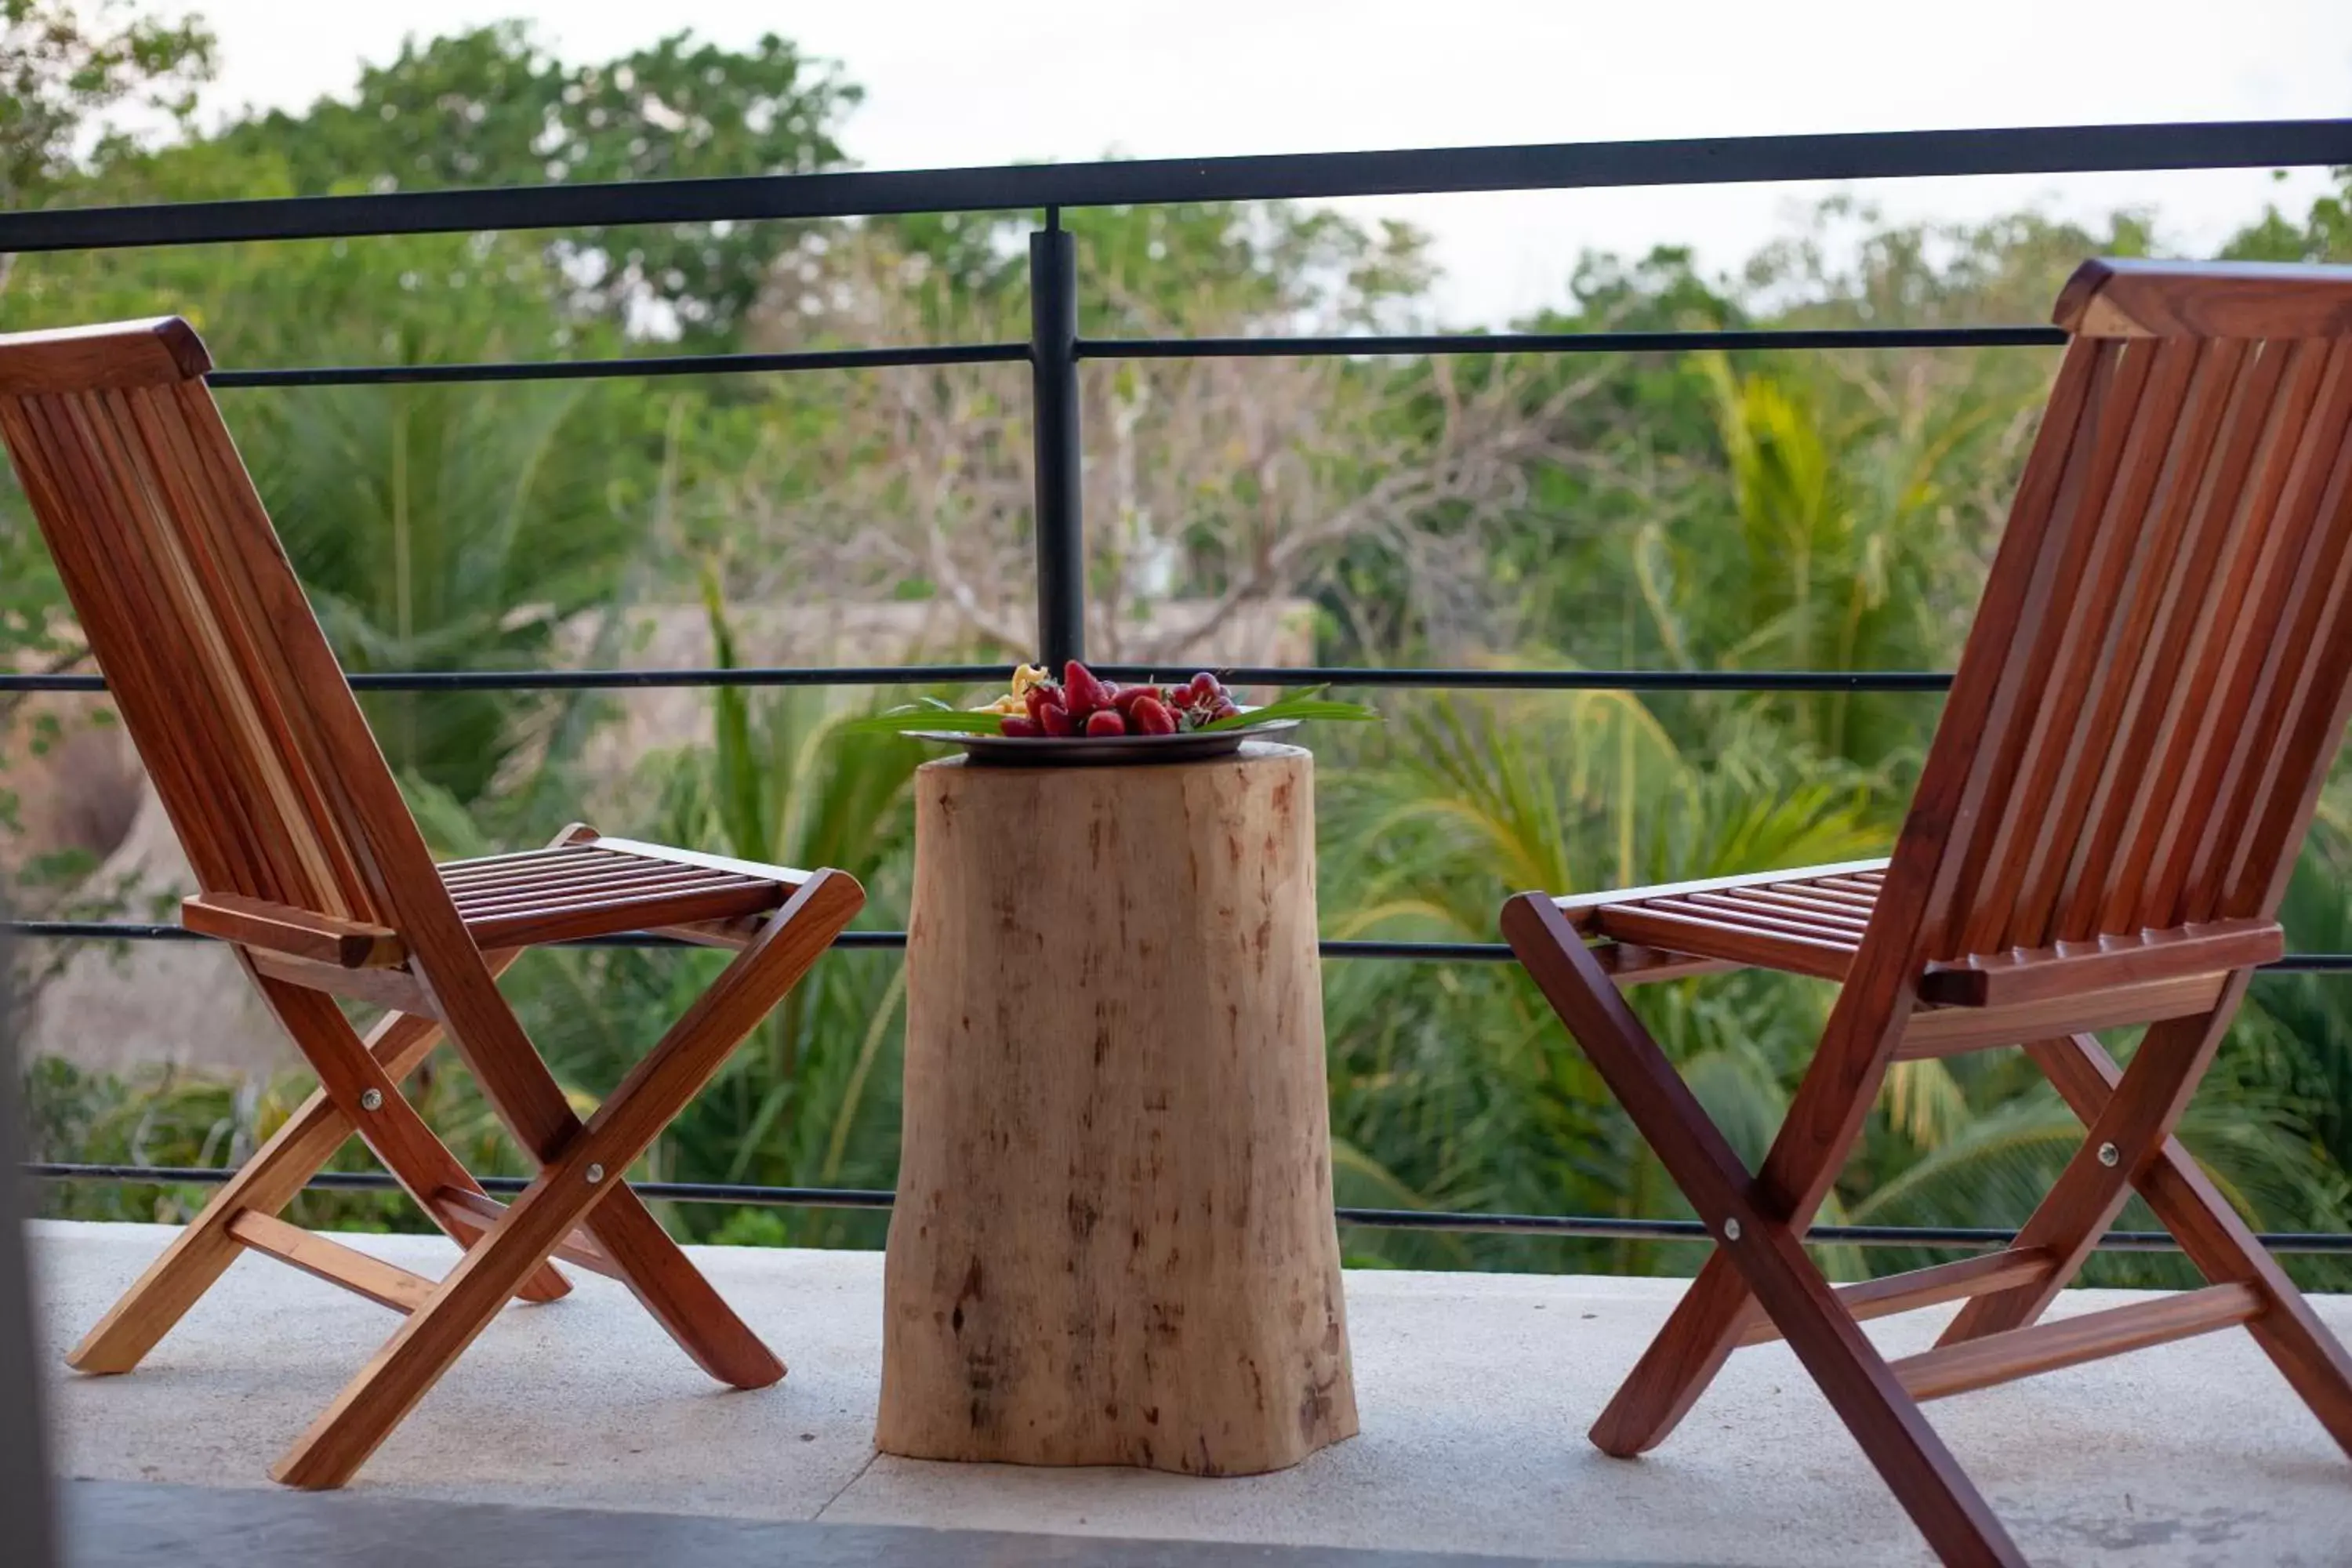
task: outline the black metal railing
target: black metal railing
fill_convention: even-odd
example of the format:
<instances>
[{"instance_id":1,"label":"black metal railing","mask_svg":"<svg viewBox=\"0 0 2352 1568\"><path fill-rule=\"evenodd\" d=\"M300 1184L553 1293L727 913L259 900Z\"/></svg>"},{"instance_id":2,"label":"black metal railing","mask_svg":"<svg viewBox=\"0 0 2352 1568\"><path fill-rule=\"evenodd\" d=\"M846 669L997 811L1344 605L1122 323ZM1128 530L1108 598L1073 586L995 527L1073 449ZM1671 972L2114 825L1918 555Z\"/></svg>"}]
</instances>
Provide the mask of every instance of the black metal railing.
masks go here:
<instances>
[{"instance_id":1,"label":"black metal railing","mask_svg":"<svg viewBox=\"0 0 2352 1568\"><path fill-rule=\"evenodd\" d=\"M1060 221L1064 209L1163 204L1743 183L2352 165L2352 120L2317 120L1954 131L1497 147L772 176L209 202L0 213L0 253L687 223L844 219L922 213L1037 211L1044 223L1030 237L1031 335L1026 342L567 361L221 369L208 378L218 390L884 370L899 367L1026 363L1033 372L1038 650L1050 664L1085 655L1079 366L1087 360L1230 357L1607 353L2060 346L2065 335L2043 325L1090 340L1079 334L1075 240ZM1236 684L1536 690L1934 692L1951 679L1939 671L1740 671L1233 667L1223 672ZM418 691L972 683L1009 675L1003 664L635 670L381 672L355 676L356 688ZM1695 1222L1343 1209L1348 1224L1654 1239L1703 1239ZM679 1200L873 1208L887 1205L887 1193L655 1183L646 1194ZM1499 942L1325 942L1327 957L1455 963L1507 960ZM1968 1247L2006 1245L2006 1232L1863 1226L1816 1230L1823 1242ZM16 921L6 929L36 940L204 941L168 924ZM29 1168L53 1179L191 1183L221 1180L217 1170L51 1165ZM101 679L82 674L3 674L0 692L98 691ZM2270 967L2326 973L2352 968L2352 953L2301 953ZM2280 1250L2352 1252L2352 1236L2266 1237ZM840 940L845 950L901 947L903 932L859 931ZM347 1173L320 1176L320 1186L383 1188L390 1179ZM2168 1247L2160 1234L2109 1237L2123 1250ZM670 945L642 935L604 939L598 944ZM1103 667L1114 678L1141 677L1142 668Z\"/></svg>"}]
</instances>

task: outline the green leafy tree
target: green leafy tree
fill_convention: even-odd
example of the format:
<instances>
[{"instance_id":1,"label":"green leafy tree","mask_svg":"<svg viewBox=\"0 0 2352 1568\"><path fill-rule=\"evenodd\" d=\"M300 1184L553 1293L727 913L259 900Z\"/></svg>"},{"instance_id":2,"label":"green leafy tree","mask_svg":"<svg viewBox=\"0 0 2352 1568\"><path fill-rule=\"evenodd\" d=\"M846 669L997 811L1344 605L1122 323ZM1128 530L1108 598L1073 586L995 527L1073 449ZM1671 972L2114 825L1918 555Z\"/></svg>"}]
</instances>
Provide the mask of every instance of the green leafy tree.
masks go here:
<instances>
[{"instance_id":1,"label":"green leafy tree","mask_svg":"<svg viewBox=\"0 0 2352 1568\"><path fill-rule=\"evenodd\" d=\"M194 89L212 76L214 37L198 18L169 23L118 0L79 5L69 0L0 0L0 211L40 205L83 165L93 140L120 147L127 138L111 118L117 110L148 111L185 129L194 108ZM0 289L6 286L9 258L0 255Z\"/></svg>"},{"instance_id":2,"label":"green leafy tree","mask_svg":"<svg viewBox=\"0 0 2352 1568\"><path fill-rule=\"evenodd\" d=\"M638 181L810 173L843 163L835 128L861 94L835 70L771 33L745 51L730 50L680 33L604 63L570 64L548 53L521 24L507 23L406 45L390 65L365 68L351 97L323 100L299 114L274 112L229 129L223 141L284 155L297 193ZM694 223L564 232L555 245L579 304L618 323L673 327L695 348L730 345L775 266L803 237L796 225Z\"/></svg>"}]
</instances>

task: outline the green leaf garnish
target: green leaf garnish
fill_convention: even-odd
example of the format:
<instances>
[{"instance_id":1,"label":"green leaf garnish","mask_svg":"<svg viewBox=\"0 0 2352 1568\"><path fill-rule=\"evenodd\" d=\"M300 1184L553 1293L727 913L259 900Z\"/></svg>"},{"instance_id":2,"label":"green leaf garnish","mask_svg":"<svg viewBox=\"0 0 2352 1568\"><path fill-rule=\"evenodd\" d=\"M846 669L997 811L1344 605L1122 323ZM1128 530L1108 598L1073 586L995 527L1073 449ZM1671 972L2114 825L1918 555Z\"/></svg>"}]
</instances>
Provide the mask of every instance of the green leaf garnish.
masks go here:
<instances>
[{"instance_id":1,"label":"green leaf garnish","mask_svg":"<svg viewBox=\"0 0 2352 1568\"><path fill-rule=\"evenodd\" d=\"M1242 729L1274 721L1298 720L1360 721L1379 721L1381 715L1362 704L1318 697L1319 689L1200 726L1202 732Z\"/></svg>"},{"instance_id":2,"label":"green leaf garnish","mask_svg":"<svg viewBox=\"0 0 2352 1568\"><path fill-rule=\"evenodd\" d=\"M845 722L839 729L845 733L903 733L910 731L950 731L962 733L1002 734L1004 715L988 711L961 710L930 699L922 703L907 705Z\"/></svg>"}]
</instances>

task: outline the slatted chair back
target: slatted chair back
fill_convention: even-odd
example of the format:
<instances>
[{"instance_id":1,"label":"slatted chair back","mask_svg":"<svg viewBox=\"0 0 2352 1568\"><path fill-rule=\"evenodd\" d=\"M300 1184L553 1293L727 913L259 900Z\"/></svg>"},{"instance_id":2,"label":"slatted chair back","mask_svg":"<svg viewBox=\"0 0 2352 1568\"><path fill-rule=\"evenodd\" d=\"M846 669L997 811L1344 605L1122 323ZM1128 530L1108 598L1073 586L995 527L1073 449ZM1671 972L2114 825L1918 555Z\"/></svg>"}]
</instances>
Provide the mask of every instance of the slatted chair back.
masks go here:
<instances>
[{"instance_id":1,"label":"slatted chair back","mask_svg":"<svg viewBox=\"0 0 2352 1568\"><path fill-rule=\"evenodd\" d=\"M2352 283L2341 270L2095 261L2077 271L2055 313L2073 335L1893 863L1857 974L1874 969L1869 947L1886 941L1907 950L1891 968L1916 974L1925 963L2206 922L2273 918L2347 716L2352 668Z\"/></svg>"},{"instance_id":2,"label":"slatted chair back","mask_svg":"<svg viewBox=\"0 0 2352 1568\"><path fill-rule=\"evenodd\" d=\"M430 858L406 811L384 809L399 796L204 381L210 357L187 322L170 319L0 336L0 429L84 632L204 890L257 898L351 921L399 924L383 868L391 861L430 870Z\"/></svg>"}]
</instances>

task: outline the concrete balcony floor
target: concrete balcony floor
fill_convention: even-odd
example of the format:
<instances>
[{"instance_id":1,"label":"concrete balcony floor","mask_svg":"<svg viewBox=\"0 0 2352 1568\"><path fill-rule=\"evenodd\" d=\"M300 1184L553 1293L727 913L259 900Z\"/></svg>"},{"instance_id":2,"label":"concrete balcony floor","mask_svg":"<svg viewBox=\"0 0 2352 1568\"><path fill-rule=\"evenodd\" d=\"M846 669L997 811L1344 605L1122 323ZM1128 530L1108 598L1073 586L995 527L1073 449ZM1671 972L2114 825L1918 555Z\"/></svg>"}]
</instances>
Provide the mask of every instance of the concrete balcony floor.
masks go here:
<instances>
[{"instance_id":1,"label":"concrete balcony floor","mask_svg":"<svg viewBox=\"0 0 2352 1568\"><path fill-rule=\"evenodd\" d=\"M562 1303L507 1311L374 1457L348 1496L756 1521L1364 1550L1385 1563L1416 1552L1620 1563L1813 1565L1927 1563L1925 1547L1803 1372L1779 1344L1741 1352L1671 1442L1640 1462L1608 1459L1582 1434L1683 1289L1667 1279L1362 1272L1347 1279L1363 1434L1278 1475L1213 1480L1129 1470L1053 1470L923 1463L876 1456L869 1443L879 1374L881 1259L877 1254L716 1248L696 1251L713 1281L793 1367L779 1388L739 1394L709 1384L616 1285L572 1271L579 1289ZM2352 1468L2242 1331L2230 1331L1935 1404L1930 1415L2034 1561L2064 1565L2352 1563ZM266 1489L266 1469L391 1331L389 1313L279 1265L245 1258L132 1376L56 1379L51 1407L58 1468L72 1478ZM163 1227L38 1223L33 1228L37 1286L57 1353L127 1286L166 1239ZM438 1237L362 1237L354 1246L430 1274L455 1256ZM1927 1346L1946 1310L1869 1327L1895 1354ZM2323 1298L2317 1308L2336 1332L2352 1337L2352 1298ZM2123 1292L2069 1292L2058 1314L2116 1304ZM1037 1558L1074 1562L1066 1541L1038 1543ZM986 1561L1020 1561L993 1536Z\"/></svg>"}]
</instances>

